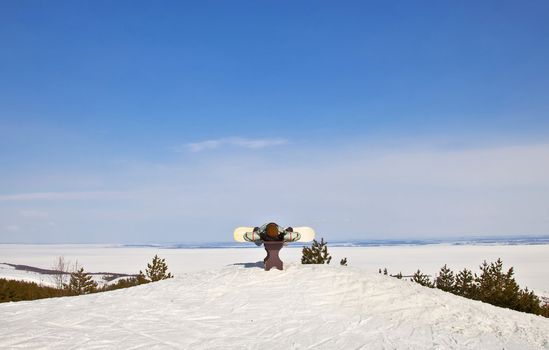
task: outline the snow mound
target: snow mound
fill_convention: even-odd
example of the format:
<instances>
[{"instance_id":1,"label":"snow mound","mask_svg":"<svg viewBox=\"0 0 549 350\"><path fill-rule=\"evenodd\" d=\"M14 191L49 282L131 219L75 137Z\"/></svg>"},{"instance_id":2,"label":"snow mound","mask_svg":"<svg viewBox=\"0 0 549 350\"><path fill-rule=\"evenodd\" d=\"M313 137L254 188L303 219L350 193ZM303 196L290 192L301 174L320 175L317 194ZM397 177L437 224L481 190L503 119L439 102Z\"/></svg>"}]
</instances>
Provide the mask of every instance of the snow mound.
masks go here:
<instances>
[{"instance_id":1,"label":"snow mound","mask_svg":"<svg viewBox=\"0 0 549 350\"><path fill-rule=\"evenodd\" d=\"M255 263L198 273L180 275L173 279L127 289L84 296L0 304L0 348L35 348L52 349L105 347L112 348L275 349L359 349L549 349L549 320L542 317L499 308L393 278L350 267L318 265L288 265L284 271L263 271Z\"/></svg>"}]
</instances>

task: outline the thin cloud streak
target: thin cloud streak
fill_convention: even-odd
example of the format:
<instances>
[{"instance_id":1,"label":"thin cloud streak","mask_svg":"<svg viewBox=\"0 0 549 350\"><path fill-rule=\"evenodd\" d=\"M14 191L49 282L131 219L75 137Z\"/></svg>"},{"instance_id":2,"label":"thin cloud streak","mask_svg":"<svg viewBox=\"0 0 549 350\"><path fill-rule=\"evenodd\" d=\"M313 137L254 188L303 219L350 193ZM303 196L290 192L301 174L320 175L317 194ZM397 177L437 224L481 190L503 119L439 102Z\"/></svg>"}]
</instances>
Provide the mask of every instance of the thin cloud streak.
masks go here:
<instances>
[{"instance_id":1,"label":"thin cloud streak","mask_svg":"<svg viewBox=\"0 0 549 350\"><path fill-rule=\"evenodd\" d=\"M24 193L5 195L0 195L0 201L34 201L47 200L45 201L54 200L75 200L112 199L125 197L129 194L122 192L37 192L33 193Z\"/></svg>"},{"instance_id":2,"label":"thin cloud streak","mask_svg":"<svg viewBox=\"0 0 549 350\"><path fill-rule=\"evenodd\" d=\"M264 148L284 145L288 144L288 140L281 138L250 139L238 137L231 137L229 138L224 138L209 140L193 143L188 143L182 148L176 148L176 151L189 150L192 152L198 152L222 148L223 147L237 147L249 149L260 149Z\"/></svg>"},{"instance_id":3,"label":"thin cloud streak","mask_svg":"<svg viewBox=\"0 0 549 350\"><path fill-rule=\"evenodd\" d=\"M19 213L19 216L26 219L39 220L45 220L49 218L49 214L47 212L34 210L24 210Z\"/></svg>"}]
</instances>

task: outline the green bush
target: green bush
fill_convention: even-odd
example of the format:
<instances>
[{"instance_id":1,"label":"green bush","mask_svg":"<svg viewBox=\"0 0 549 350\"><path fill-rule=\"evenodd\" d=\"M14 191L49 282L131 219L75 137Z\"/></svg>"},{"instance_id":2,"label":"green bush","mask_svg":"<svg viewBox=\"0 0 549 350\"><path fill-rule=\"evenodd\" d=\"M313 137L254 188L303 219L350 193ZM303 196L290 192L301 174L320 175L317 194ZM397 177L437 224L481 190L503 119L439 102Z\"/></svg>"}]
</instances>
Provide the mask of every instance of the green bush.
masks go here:
<instances>
[{"instance_id":1,"label":"green bush","mask_svg":"<svg viewBox=\"0 0 549 350\"><path fill-rule=\"evenodd\" d=\"M148 282L142 282L136 277L131 277L129 278L122 278L116 281L115 283L109 284L104 285L101 289L101 291L108 291L120 289L127 288L139 285Z\"/></svg>"},{"instance_id":2,"label":"green bush","mask_svg":"<svg viewBox=\"0 0 549 350\"><path fill-rule=\"evenodd\" d=\"M313 240L311 247L303 247L301 260L302 264L329 264L331 260L331 257L327 249L327 242L324 242L323 237L320 242Z\"/></svg>"},{"instance_id":3,"label":"green bush","mask_svg":"<svg viewBox=\"0 0 549 350\"><path fill-rule=\"evenodd\" d=\"M98 287L97 282L93 281L92 276L85 272L83 266L81 268L70 274L70 280L67 288L71 294L76 295L88 294L96 292Z\"/></svg>"},{"instance_id":4,"label":"green bush","mask_svg":"<svg viewBox=\"0 0 549 350\"><path fill-rule=\"evenodd\" d=\"M456 277L453 290L451 292L457 295L459 295L470 299L474 298L477 293L477 286L475 283L475 279L471 271L465 268L456 275Z\"/></svg>"},{"instance_id":5,"label":"green bush","mask_svg":"<svg viewBox=\"0 0 549 350\"><path fill-rule=\"evenodd\" d=\"M167 263L166 265L165 259L160 259L156 254L152 262L149 264L147 264L146 275L147 279L153 282L171 278L173 278L173 275L171 273L167 272L168 268ZM138 279L145 282L145 280L142 272L140 271Z\"/></svg>"},{"instance_id":6,"label":"green bush","mask_svg":"<svg viewBox=\"0 0 549 350\"><path fill-rule=\"evenodd\" d=\"M530 313L541 314L542 308L540 299L532 292L527 289L521 290L513 277L514 271L512 266L507 272L503 272L503 262L499 258L496 262L488 264L485 260L480 266L481 272L480 276L475 278L476 290L476 295L472 298L494 305Z\"/></svg>"},{"instance_id":7,"label":"green bush","mask_svg":"<svg viewBox=\"0 0 549 350\"><path fill-rule=\"evenodd\" d=\"M455 288L455 277L453 271L450 270L447 266L448 265L444 265L441 269L438 276L435 279L435 284L436 288L449 292L453 292Z\"/></svg>"},{"instance_id":8,"label":"green bush","mask_svg":"<svg viewBox=\"0 0 549 350\"><path fill-rule=\"evenodd\" d=\"M415 272L411 279L412 281L417 283L421 285L426 287L433 288L434 286L432 282L431 283L430 278L428 275L424 274L418 269L417 272Z\"/></svg>"},{"instance_id":9,"label":"green bush","mask_svg":"<svg viewBox=\"0 0 549 350\"><path fill-rule=\"evenodd\" d=\"M65 296L70 295L67 290L39 285L33 282L29 282L14 280L0 279L0 302L6 302L41 299L45 298Z\"/></svg>"}]
</instances>

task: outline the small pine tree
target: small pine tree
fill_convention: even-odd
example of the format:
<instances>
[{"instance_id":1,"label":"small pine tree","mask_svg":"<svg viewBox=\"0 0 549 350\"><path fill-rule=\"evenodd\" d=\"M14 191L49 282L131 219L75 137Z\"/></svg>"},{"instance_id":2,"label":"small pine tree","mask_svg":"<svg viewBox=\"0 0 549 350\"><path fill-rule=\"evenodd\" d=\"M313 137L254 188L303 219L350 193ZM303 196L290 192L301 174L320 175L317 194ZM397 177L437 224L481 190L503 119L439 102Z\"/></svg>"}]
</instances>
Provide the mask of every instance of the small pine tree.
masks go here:
<instances>
[{"instance_id":1,"label":"small pine tree","mask_svg":"<svg viewBox=\"0 0 549 350\"><path fill-rule=\"evenodd\" d=\"M549 318L549 303L544 303L544 304L539 307L541 307L540 314L541 315L545 317Z\"/></svg>"},{"instance_id":2,"label":"small pine tree","mask_svg":"<svg viewBox=\"0 0 549 350\"><path fill-rule=\"evenodd\" d=\"M137 282L137 284L143 284L151 282L146 278L146 277L144 273L140 270L138 275L135 277Z\"/></svg>"},{"instance_id":3,"label":"small pine tree","mask_svg":"<svg viewBox=\"0 0 549 350\"><path fill-rule=\"evenodd\" d=\"M388 271L386 267L384 269L383 267L383 271L380 267L378 271L380 273L378 274L389 275L388 273ZM397 276L390 275L391 277L395 277Z\"/></svg>"},{"instance_id":4,"label":"small pine tree","mask_svg":"<svg viewBox=\"0 0 549 350\"><path fill-rule=\"evenodd\" d=\"M341 258L340 265L345 266L347 266L347 259L346 257L342 259Z\"/></svg>"},{"instance_id":5,"label":"small pine tree","mask_svg":"<svg viewBox=\"0 0 549 350\"><path fill-rule=\"evenodd\" d=\"M70 274L70 280L67 288L72 294L79 295L92 293L97 290L97 282L93 281L92 276L84 272L84 268L82 267Z\"/></svg>"},{"instance_id":6,"label":"small pine tree","mask_svg":"<svg viewBox=\"0 0 549 350\"><path fill-rule=\"evenodd\" d=\"M417 272L414 273L411 280L421 285L427 287L432 288L434 287L432 282L430 280L429 276L425 274L423 274L418 268Z\"/></svg>"},{"instance_id":7,"label":"small pine tree","mask_svg":"<svg viewBox=\"0 0 549 350\"><path fill-rule=\"evenodd\" d=\"M0 279L0 303L5 302L13 301L17 301L21 300L18 296L16 290L16 288L14 287L12 282L4 279Z\"/></svg>"},{"instance_id":8,"label":"small pine tree","mask_svg":"<svg viewBox=\"0 0 549 350\"><path fill-rule=\"evenodd\" d=\"M149 280L153 282L166 279L173 278L173 276L171 273L167 272L168 268L167 263L166 265L165 259L160 259L156 254L151 264L147 264L146 275ZM140 270L140 276L142 273Z\"/></svg>"},{"instance_id":9,"label":"small pine tree","mask_svg":"<svg viewBox=\"0 0 549 350\"><path fill-rule=\"evenodd\" d=\"M518 305L519 301L519 287L513 276L514 271L512 266L505 274L503 271L503 263L500 258L494 263L488 264L485 260L481 266L480 265L481 273L475 280L478 287L478 294L476 297L480 300L497 306L515 309Z\"/></svg>"},{"instance_id":10,"label":"small pine tree","mask_svg":"<svg viewBox=\"0 0 549 350\"><path fill-rule=\"evenodd\" d=\"M128 278L122 278L111 284L106 284L102 287L101 291L108 291L126 288L132 287L136 286L140 284L137 278L138 277L130 277ZM148 282L143 282L146 283Z\"/></svg>"},{"instance_id":11,"label":"small pine tree","mask_svg":"<svg viewBox=\"0 0 549 350\"><path fill-rule=\"evenodd\" d=\"M473 298L476 293L476 286L474 283L474 278L473 273L469 270L465 268L465 269L461 271L456 275L455 282L453 290L453 293L467 298Z\"/></svg>"},{"instance_id":12,"label":"small pine tree","mask_svg":"<svg viewBox=\"0 0 549 350\"><path fill-rule=\"evenodd\" d=\"M440 289L444 291L453 293L455 285L455 277L453 271L452 271L448 268L446 264L440 269L439 275L436 277L435 282L436 288Z\"/></svg>"},{"instance_id":13,"label":"small pine tree","mask_svg":"<svg viewBox=\"0 0 549 350\"><path fill-rule=\"evenodd\" d=\"M535 295L533 291L529 291L527 287L525 289L518 292L518 304L515 309L519 311L541 315L542 314L543 308L541 304L541 301L538 296Z\"/></svg>"},{"instance_id":14,"label":"small pine tree","mask_svg":"<svg viewBox=\"0 0 549 350\"><path fill-rule=\"evenodd\" d=\"M314 239L311 247L303 247L302 254L302 258L301 260L302 264L329 264L331 260L331 257L327 249L327 242L324 242L323 237L320 243Z\"/></svg>"}]
</instances>

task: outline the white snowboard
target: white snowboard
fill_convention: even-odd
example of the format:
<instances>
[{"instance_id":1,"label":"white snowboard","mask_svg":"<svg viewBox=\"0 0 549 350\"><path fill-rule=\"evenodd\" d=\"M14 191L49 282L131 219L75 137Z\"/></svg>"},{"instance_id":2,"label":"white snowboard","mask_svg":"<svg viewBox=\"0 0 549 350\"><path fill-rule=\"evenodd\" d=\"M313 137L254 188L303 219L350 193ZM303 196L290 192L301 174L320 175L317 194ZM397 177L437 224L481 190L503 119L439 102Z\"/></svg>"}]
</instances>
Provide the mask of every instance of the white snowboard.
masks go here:
<instances>
[{"instance_id":1,"label":"white snowboard","mask_svg":"<svg viewBox=\"0 0 549 350\"><path fill-rule=\"evenodd\" d=\"M233 236L235 241L240 242L246 242L244 238L245 233L248 232L253 232L254 227L237 227L234 231Z\"/></svg>"},{"instance_id":2,"label":"white snowboard","mask_svg":"<svg viewBox=\"0 0 549 350\"><path fill-rule=\"evenodd\" d=\"M293 231L301 234L301 238L296 242L307 242L312 241L315 237L315 232L313 228L307 227L293 227ZM239 227L234 230L233 236L235 241L240 242L246 242L244 236L246 232L253 232L254 227Z\"/></svg>"},{"instance_id":3,"label":"white snowboard","mask_svg":"<svg viewBox=\"0 0 549 350\"><path fill-rule=\"evenodd\" d=\"M300 242L308 242L312 241L315 237L315 232L313 228L309 227L294 227L292 231L297 232L301 234L301 238L297 241Z\"/></svg>"}]
</instances>

